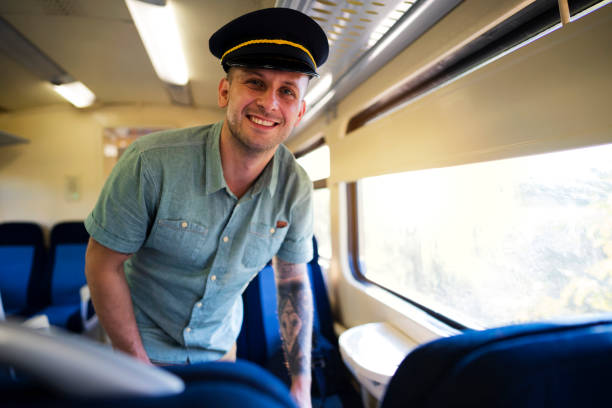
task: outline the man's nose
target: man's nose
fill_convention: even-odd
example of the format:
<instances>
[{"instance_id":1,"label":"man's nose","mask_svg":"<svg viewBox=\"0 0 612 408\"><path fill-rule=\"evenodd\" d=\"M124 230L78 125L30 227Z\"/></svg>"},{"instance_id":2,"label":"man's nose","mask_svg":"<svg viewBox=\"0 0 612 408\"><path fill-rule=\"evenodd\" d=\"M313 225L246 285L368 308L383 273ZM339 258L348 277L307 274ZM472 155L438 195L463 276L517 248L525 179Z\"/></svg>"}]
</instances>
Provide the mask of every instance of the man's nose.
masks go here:
<instances>
[{"instance_id":1,"label":"man's nose","mask_svg":"<svg viewBox=\"0 0 612 408\"><path fill-rule=\"evenodd\" d=\"M279 105L279 101L278 96L275 90L271 89L267 89L266 91L262 93L258 99L258 105L262 107L265 112L269 112L273 111L278 110Z\"/></svg>"}]
</instances>

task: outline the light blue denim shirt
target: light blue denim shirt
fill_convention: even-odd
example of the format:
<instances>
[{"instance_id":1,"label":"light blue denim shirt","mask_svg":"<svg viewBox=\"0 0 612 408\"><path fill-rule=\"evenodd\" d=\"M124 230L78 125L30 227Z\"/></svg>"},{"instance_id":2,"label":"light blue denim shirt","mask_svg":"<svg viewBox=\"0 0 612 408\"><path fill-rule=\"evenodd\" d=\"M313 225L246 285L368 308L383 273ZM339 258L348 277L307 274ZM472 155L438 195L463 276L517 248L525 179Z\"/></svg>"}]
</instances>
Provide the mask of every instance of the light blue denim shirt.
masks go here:
<instances>
[{"instance_id":1,"label":"light blue denim shirt","mask_svg":"<svg viewBox=\"0 0 612 408\"><path fill-rule=\"evenodd\" d=\"M123 264L130 289L136 318L145 348L151 360L166 363L200 362L219 358L231 348L240 330L243 311L241 294L249 283L274 255L288 262L303 263L312 259L312 183L286 147L280 145L271 161L246 194L238 200L227 186L223 174L219 150L219 139L222 121L213 125L161 132L140 138L126 150L106 182L95 208L85 221L86 229L96 241L117 252L134 254Z\"/></svg>"}]
</instances>

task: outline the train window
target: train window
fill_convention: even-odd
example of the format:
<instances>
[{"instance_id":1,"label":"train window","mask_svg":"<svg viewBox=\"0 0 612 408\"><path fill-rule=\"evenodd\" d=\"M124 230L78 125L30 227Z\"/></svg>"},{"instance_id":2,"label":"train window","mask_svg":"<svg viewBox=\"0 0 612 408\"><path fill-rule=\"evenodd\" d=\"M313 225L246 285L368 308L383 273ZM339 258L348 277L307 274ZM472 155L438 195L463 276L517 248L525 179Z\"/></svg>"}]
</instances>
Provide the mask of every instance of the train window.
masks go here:
<instances>
[{"instance_id":1,"label":"train window","mask_svg":"<svg viewBox=\"0 0 612 408\"><path fill-rule=\"evenodd\" d=\"M321 141L316 143L314 147L310 147L307 151L302 154L296 154L298 162L307 172L314 184L314 192L313 196L314 206L314 234L317 238L319 255L322 261L328 263L331 259L331 243L330 220L330 193L327 187L327 180L330 174L330 153L329 148L321 138Z\"/></svg>"},{"instance_id":2,"label":"train window","mask_svg":"<svg viewBox=\"0 0 612 408\"><path fill-rule=\"evenodd\" d=\"M325 144L322 145L307 153L298 157L297 161L306 171L313 182L326 179L330 176L330 156L329 147Z\"/></svg>"},{"instance_id":3,"label":"train window","mask_svg":"<svg viewBox=\"0 0 612 408\"><path fill-rule=\"evenodd\" d=\"M443 168L380 176L360 180L357 185L358 263L362 277L428 309L470 326L487 327L546 318L612 311L612 154L612 144L594 147Z\"/></svg>"},{"instance_id":4,"label":"train window","mask_svg":"<svg viewBox=\"0 0 612 408\"><path fill-rule=\"evenodd\" d=\"M314 190L313 201L314 199L314 234L317 238L319 257L328 264L331 260L331 241L330 218L330 193L328 188L320 188Z\"/></svg>"}]
</instances>

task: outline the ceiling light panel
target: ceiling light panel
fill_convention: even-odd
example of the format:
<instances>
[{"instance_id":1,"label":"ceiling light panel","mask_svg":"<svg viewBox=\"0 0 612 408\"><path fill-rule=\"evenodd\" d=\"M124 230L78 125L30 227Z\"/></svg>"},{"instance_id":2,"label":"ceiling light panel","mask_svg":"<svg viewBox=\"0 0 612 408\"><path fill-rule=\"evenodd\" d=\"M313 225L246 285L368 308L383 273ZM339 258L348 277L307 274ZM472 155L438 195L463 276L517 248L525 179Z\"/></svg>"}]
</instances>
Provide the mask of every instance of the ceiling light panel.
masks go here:
<instances>
[{"instance_id":1,"label":"ceiling light panel","mask_svg":"<svg viewBox=\"0 0 612 408\"><path fill-rule=\"evenodd\" d=\"M95 100L95 96L83 83L76 81L74 82L58 85L53 85L54 92L56 92L78 108L84 108L92 105Z\"/></svg>"},{"instance_id":2,"label":"ceiling light panel","mask_svg":"<svg viewBox=\"0 0 612 408\"><path fill-rule=\"evenodd\" d=\"M164 6L151 4L138 0L125 0L128 8L151 61L159 78L165 82L176 85L186 85L189 80L189 75L181 41L179 35L174 10L170 1Z\"/></svg>"}]
</instances>

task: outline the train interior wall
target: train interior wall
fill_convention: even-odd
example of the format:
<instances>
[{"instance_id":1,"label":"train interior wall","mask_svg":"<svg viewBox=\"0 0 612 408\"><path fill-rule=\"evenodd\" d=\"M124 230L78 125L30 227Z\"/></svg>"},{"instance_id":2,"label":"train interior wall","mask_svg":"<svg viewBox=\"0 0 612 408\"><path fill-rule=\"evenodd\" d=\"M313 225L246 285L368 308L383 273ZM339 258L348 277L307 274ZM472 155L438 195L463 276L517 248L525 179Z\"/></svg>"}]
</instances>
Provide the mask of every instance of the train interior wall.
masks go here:
<instances>
[{"instance_id":1,"label":"train interior wall","mask_svg":"<svg viewBox=\"0 0 612 408\"><path fill-rule=\"evenodd\" d=\"M223 118L222 111L210 111L158 105L120 106L79 111L71 107L55 106L9 113L0 115L0 129L28 139L30 143L7 146L0 149L0 221L34 221L49 229L58 222L68 220L83 220L94 206L105 179L103 160L103 133L105 128L125 127L173 128L194 126L218 121ZM67 195L67 177L76 178L79 197L75 199Z\"/></svg>"}]
</instances>

